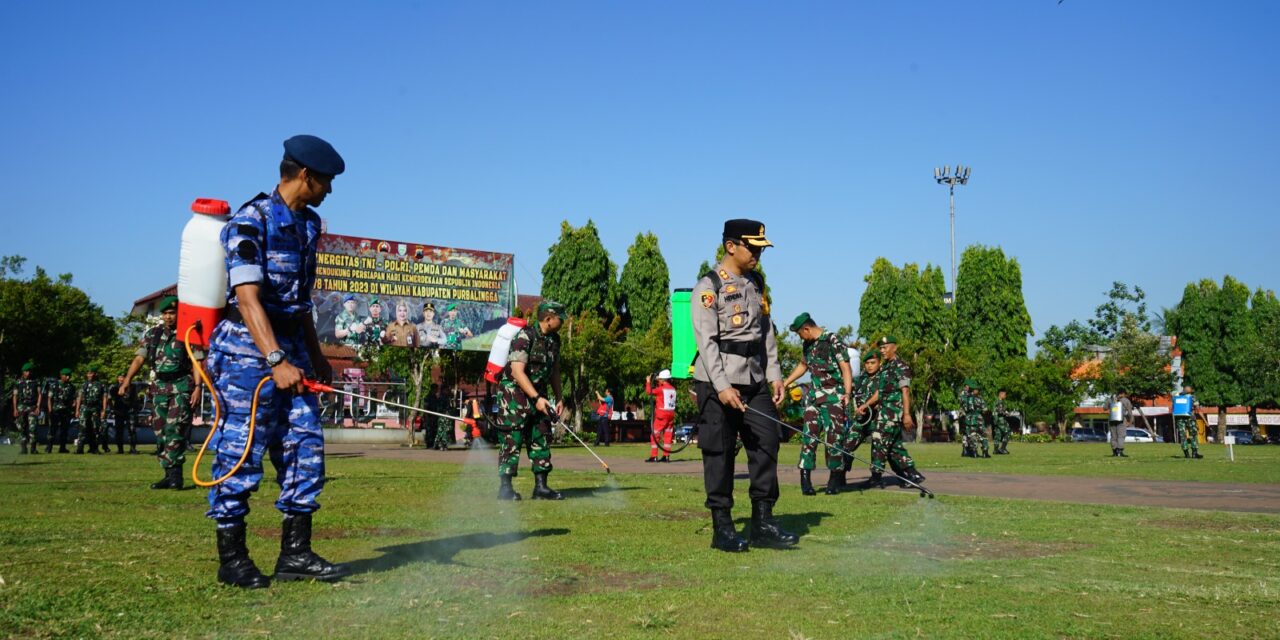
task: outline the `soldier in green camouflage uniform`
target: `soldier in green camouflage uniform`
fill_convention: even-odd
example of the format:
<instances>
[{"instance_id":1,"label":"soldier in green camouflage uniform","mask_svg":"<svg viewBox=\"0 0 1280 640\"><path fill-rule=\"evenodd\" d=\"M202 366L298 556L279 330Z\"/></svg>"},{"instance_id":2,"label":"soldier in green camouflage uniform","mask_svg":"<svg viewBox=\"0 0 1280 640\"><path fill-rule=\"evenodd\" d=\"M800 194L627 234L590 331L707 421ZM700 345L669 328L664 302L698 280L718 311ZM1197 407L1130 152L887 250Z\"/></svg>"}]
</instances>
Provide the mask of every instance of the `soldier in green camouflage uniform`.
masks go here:
<instances>
[{"instance_id":1,"label":"soldier in green camouflage uniform","mask_svg":"<svg viewBox=\"0 0 1280 640\"><path fill-rule=\"evenodd\" d=\"M426 429L431 434L432 448L443 451L448 449L450 442L450 435L453 430L453 420L436 416L434 420L434 429ZM450 408L448 398L438 386L433 384L431 388L431 393L427 401L429 410L439 413L448 413Z\"/></svg>"},{"instance_id":2,"label":"soldier in green camouflage uniform","mask_svg":"<svg viewBox=\"0 0 1280 640\"><path fill-rule=\"evenodd\" d=\"M878 340L882 358L881 368L876 377L872 398L858 407L858 415L874 406L878 409L876 421L872 434L872 463L870 485L874 487L884 487L882 473L886 462L892 465L895 472L916 483L923 482L925 478L918 472L902 441L904 427L914 427L914 421L910 411L910 385L912 373L910 367L897 357L897 339L893 336L884 336Z\"/></svg>"},{"instance_id":3,"label":"soldier in green camouflage uniform","mask_svg":"<svg viewBox=\"0 0 1280 640\"><path fill-rule=\"evenodd\" d=\"M862 356L862 373L854 379L851 406L858 407L868 402L874 394L875 386L880 366L880 355L875 349L868 349ZM855 414L846 431L846 438L841 447L852 454L864 442L870 439L873 431L876 417L876 410L872 406L861 415ZM853 457L846 456L844 467L846 475L852 469Z\"/></svg>"},{"instance_id":4,"label":"soldier in green camouflage uniform","mask_svg":"<svg viewBox=\"0 0 1280 640\"><path fill-rule=\"evenodd\" d=\"M1000 389L997 394L997 398L993 404L992 411L993 420L992 437L994 444L994 453L998 455L1008 455L1007 445L1011 434L1010 421L1011 415L1007 408L1005 401L1007 394L1006 390Z\"/></svg>"},{"instance_id":5,"label":"soldier in green camouflage uniform","mask_svg":"<svg viewBox=\"0 0 1280 640\"><path fill-rule=\"evenodd\" d=\"M377 347L382 344L384 335L387 327L387 321L381 316L382 306L379 299L375 298L369 302L369 317L364 320L365 329L361 335L360 340L361 345L365 347Z\"/></svg>"},{"instance_id":6,"label":"soldier in green camouflage uniform","mask_svg":"<svg viewBox=\"0 0 1280 640\"><path fill-rule=\"evenodd\" d=\"M501 434L501 449L499 455L500 486L498 496L499 500L520 500L520 495L512 488L512 479L517 474L521 446L527 446L535 478L534 499L562 499L563 495L547 487L547 475L552 470L551 453L548 446L545 417L559 418L559 410L545 394L548 383L557 398L561 393L559 368L560 342L558 334L565 316L564 306L552 301L544 301L537 309L537 322L520 329L511 342L509 356L498 385L498 413L494 427Z\"/></svg>"},{"instance_id":7,"label":"soldier in green camouflage uniform","mask_svg":"<svg viewBox=\"0 0 1280 640\"><path fill-rule=\"evenodd\" d=\"M1199 432L1195 416L1195 410L1198 405L1193 394L1193 388L1189 385L1185 385L1181 395L1190 398L1186 402L1189 406L1189 415L1180 415L1175 411L1174 420L1175 428L1180 435L1182 450L1184 454L1184 458L1203 459L1203 455L1198 452L1198 442Z\"/></svg>"},{"instance_id":8,"label":"soldier in green camouflage uniform","mask_svg":"<svg viewBox=\"0 0 1280 640\"><path fill-rule=\"evenodd\" d=\"M41 400L41 387L39 383L32 375L33 363L28 361L21 368L21 376L14 384L12 394L12 411L21 446L20 454L37 454L37 423Z\"/></svg>"},{"instance_id":9,"label":"soldier in green camouflage uniform","mask_svg":"<svg viewBox=\"0 0 1280 640\"><path fill-rule=\"evenodd\" d=\"M65 368L60 371L60 379L49 383L44 394L49 425L49 441L46 447L46 453L51 452L55 439L59 442L59 453L69 453L67 446L67 441L77 390L74 384L70 382L71 369Z\"/></svg>"},{"instance_id":10,"label":"soldier in green camouflage uniform","mask_svg":"<svg viewBox=\"0 0 1280 640\"><path fill-rule=\"evenodd\" d=\"M978 457L977 452L980 446L983 458L990 458L988 447L988 441L984 432L984 419L983 412L987 409L981 396L977 383L971 379L965 381L960 399L965 435L962 457Z\"/></svg>"},{"instance_id":11,"label":"soldier in green camouflage uniform","mask_svg":"<svg viewBox=\"0 0 1280 640\"><path fill-rule=\"evenodd\" d=\"M154 489L181 489L184 484L182 472L187 444L183 435L192 418L192 409L200 404L201 388L195 384L191 362L185 351L183 342L176 332L176 297L170 295L160 303L162 323L146 332L118 392L127 393L130 382L144 364L149 364L155 376L153 395L153 428L157 433L158 458L165 475L164 479L150 485ZM201 351L193 350L197 358L202 358Z\"/></svg>"},{"instance_id":12,"label":"soldier in green camouflage uniform","mask_svg":"<svg viewBox=\"0 0 1280 640\"><path fill-rule=\"evenodd\" d=\"M816 465L816 449L819 441L825 442L825 460L829 473L825 494L836 495L844 485L843 456L835 451L846 439L846 407L852 392L853 379L846 346L836 335L825 331L814 322L806 311L795 318L789 327L803 340L802 360L783 382L784 388L808 372L811 378L804 416L805 432L799 461L802 495L816 495L810 476Z\"/></svg>"},{"instance_id":13,"label":"soldier in green camouflage uniform","mask_svg":"<svg viewBox=\"0 0 1280 640\"><path fill-rule=\"evenodd\" d=\"M444 348L455 350L461 349L464 338L472 337L472 333L459 316L455 303L451 303L445 307L445 320L441 323L441 327L445 335L445 343Z\"/></svg>"},{"instance_id":14,"label":"soldier in green camouflage uniform","mask_svg":"<svg viewBox=\"0 0 1280 640\"><path fill-rule=\"evenodd\" d=\"M363 339L364 323L356 311L359 303L354 295L348 293L343 300L343 310L336 317L334 323L335 337L344 345L356 349L360 346Z\"/></svg>"},{"instance_id":15,"label":"soldier in green camouflage uniform","mask_svg":"<svg viewBox=\"0 0 1280 640\"><path fill-rule=\"evenodd\" d=\"M77 413L80 419L80 433L77 442L76 454L83 454L84 446L88 443L90 454L97 454L100 443L104 454L109 452L105 421L107 405L107 384L97 379L97 368L91 365L87 371L85 381L80 386L75 403Z\"/></svg>"}]
</instances>

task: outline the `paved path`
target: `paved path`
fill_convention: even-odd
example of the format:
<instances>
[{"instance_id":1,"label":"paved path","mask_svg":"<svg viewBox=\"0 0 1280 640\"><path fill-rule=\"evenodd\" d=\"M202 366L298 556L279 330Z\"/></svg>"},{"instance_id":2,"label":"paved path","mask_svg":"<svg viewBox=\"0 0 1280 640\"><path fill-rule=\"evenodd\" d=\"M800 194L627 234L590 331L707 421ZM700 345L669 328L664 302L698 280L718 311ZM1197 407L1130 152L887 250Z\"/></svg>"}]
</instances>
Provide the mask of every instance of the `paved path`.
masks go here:
<instances>
[{"instance_id":1,"label":"paved path","mask_svg":"<svg viewBox=\"0 0 1280 640\"><path fill-rule=\"evenodd\" d=\"M1049 476L948 472L930 472L925 484L937 494L1055 501L1072 503L1147 506L1266 513L1280 513L1280 485L1217 483L1185 481L1164 481L1065 476ZM325 448L332 455L361 455L379 458L449 462L461 462L466 451L441 452L387 445L330 445ZM646 463L635 458L610 459L610 467L615 474L701 474L701 461L685 452L674 462L666 464ZM554 461L558 468L580 471L597 471L600 465L590 456L558 456ZM789 465L779 469L779 478L785 489L798 487L798 471ZM825 484L825 471L817 471L814 484ZM737 474L745 478L746 464L737 464Z\"/></svg>"}]
</instances>

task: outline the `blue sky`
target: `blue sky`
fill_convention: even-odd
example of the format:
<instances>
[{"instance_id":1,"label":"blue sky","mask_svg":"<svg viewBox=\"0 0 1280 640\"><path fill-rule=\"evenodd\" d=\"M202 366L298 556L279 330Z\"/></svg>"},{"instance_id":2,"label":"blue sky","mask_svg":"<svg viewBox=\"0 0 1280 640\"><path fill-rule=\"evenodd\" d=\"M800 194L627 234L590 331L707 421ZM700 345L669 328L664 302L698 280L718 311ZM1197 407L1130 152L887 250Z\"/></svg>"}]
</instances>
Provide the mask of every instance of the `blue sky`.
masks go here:
<instances>
[{"instance_id":1,"label":"blue sky","mask_svg":"<svg viewBox=\"0 0 1280 640\"><path fill-rule=\"evenodd\" d=\"M871 261L949 263L947 192L931 180L934 165L972 165L972 182L957 191L957 245L996 244L1022 263L1025 298L1036 330L1090 315L1114 279L1143 286L1155 308L1175 305L1187 281L1230 273L1253 287L1279 288L1280 194L1274 177L1280 107L1280 3L1126 2L1018 0L1006 2L544 2L374 3L324 2L0 3L0 193L0 254L21 254L52 272L67 272L111 313L176 279L179 235L195 196L241 201L273 186L283 138L303 131L328 138L349 165L321 210L332 232L515 253L520 290L536 293L542 264L564 218L577 226L593 218L619 267L637 232L656 232L677 286L691 286L699 262L710 257L726 217L761 218L777 247L764 255L780 318L807 310L825 325L857 324L857 305Z\"/></svg>"}]
</instances>

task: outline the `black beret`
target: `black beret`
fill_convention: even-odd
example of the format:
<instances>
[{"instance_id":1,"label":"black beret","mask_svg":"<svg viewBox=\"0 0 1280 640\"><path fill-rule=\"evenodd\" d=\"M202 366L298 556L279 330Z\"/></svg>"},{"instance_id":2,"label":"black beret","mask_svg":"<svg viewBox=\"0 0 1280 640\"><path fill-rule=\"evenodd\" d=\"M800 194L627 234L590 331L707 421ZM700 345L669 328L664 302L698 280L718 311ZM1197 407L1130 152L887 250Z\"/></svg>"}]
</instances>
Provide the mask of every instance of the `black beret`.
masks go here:
<instances>
[{"instance_id":1,"label":"black beret","mask_svg":"<svg viewBox=\"0 0 1280 640\"><path fill-rule=\"evenodd\" d=\"M344 160L329 143L318 137L304 134L295 136L284 141L285 154L302 166L314 172L331 176L335 176L344 172L345 168Z\"/></svg>"}]
</instances>

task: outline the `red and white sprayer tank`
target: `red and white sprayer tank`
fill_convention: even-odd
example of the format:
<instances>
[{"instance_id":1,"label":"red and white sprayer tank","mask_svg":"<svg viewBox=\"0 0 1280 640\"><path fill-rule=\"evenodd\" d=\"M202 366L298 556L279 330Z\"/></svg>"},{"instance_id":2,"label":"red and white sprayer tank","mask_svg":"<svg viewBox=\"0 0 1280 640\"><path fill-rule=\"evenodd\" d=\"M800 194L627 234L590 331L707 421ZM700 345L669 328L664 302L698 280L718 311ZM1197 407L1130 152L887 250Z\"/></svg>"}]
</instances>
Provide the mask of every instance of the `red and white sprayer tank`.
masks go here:
<instances>
[{"instance_id":1,"label":"red and white sprayer tank","mask_svg":"<svg viewBox=\"0 0 1280 640\"><path fill-rule=\"evenodd\" d=\"M199 323L197 329L191 332L191 345L207 347L214 328L225 314L227 278L224 251L219 237L230 213L229 202L198 197L191 206L193 215L186 225L182 235L177 288L178 304L177 335L183 338L191 325Z\"/></svg>"},{"instance_id":2,"label":"red and white sprayer tank","mask_svg":"<svg viewBox=\"0 0 1280 640\"><path fill-rule=\"evenodd\" d=\"M489 383L496 383L499 376L507 364L511 342L520 329L526 326L526 320L516 317L510 317L505 325L498 330L490 351L484 377Z\"/></svg>"}]
</instances>

